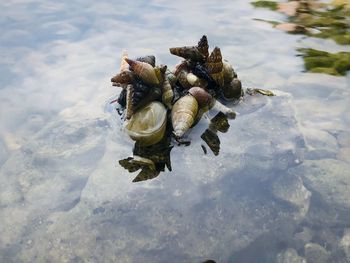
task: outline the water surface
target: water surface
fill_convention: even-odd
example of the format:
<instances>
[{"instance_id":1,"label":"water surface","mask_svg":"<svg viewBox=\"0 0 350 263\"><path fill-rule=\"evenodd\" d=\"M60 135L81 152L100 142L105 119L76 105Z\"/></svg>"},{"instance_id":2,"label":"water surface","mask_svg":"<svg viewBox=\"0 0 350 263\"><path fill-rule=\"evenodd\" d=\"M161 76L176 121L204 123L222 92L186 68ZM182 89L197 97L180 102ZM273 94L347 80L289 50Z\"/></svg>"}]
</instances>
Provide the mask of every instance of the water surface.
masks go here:
<instances>
[{"instance_id":1,"label":"water surface","mask_svg":"<svg viewBox=\"0 0 350 263\"><path fill-rule=\"evenodd\" d=\"M193 2L179 0L172 3L165 1L132 2L128 1L67 1L60 2L21 0L1 4L0 119L0 262L199 262L210 259L220 262L289 262L306 258L311 262L349 262L350 216L349 174L350 168L350 115L349 74L343 77L303 72L303 60L296 56L298 48L315 48L330 52L349 51L349 46L339 46L334 41L287 34L255 19L284 20L283 15L267 10L256 9L247 1ZM235 120L231 120L228 132L218 134L222 146L217 157L210 151L204 155L200 136L209 125L205 118L188 134L192 142L189 147L175 146L171 153L172 173L166 170L153 180L131 183L136 174L129 174L117 161L132 155L133 142L122 132L120 119L107 103L120 92L110 84L110 78L118 69L121 51L127 48L131 57L154 54L158 64L165 63L171 68L180 60L168 52L169 47L195 44L204 33L208 36L210 50L219 45L224 57L232 63L244 86L270 89L277 93L276 97L248 96L238 105L231 105L239 114ZM216 112L209 112L209 117L215 116Z\"/></svg>"}]
</instances>

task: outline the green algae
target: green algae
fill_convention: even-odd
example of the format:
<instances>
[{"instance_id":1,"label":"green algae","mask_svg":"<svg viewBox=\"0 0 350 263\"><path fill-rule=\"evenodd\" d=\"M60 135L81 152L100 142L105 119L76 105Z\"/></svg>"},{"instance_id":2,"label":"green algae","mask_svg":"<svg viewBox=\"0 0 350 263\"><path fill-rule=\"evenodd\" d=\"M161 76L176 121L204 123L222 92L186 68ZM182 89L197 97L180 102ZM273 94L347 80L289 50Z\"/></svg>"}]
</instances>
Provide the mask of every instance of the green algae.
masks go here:
<instances>
[{"instance_id":1,"label":"green algae","mask_svg":"<svg viewBox=\"0 0 350 263\"><path fill-rule=\"evenodd\" d=\"M330 53L323 51L307 48L298 49L298 50L303 58L306 71L316 73L323 73L338 76L344 76L349 69L350 71L350 52L346 52Z\"/></svg>"},{"instance_id":2,"label":"green algae","mask_svg":"<svg viewBox=\"0 0 350 263\"><path fill-rule=\"evenodd\" d=\"M277 10L277 3L273 1L255 1L257 2L252 2L252 5L256 6L254 7L263 8L267 8L271 10Z\"/></svg>"}]
</instances>

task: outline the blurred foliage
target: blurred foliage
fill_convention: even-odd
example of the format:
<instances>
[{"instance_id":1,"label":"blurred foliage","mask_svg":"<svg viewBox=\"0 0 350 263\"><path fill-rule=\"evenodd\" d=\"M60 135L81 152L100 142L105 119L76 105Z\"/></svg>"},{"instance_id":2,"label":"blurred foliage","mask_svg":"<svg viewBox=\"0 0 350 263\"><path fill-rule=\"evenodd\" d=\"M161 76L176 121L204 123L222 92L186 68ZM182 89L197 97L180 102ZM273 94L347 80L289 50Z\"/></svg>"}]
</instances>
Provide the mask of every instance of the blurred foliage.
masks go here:
<instances>
[{"instance_id":1,"label":"blurred foliage","mask_svg":"<svg viewBox=\"0 0 350 263\"><path fill-rule=\"evenodd\" d=\"M256 1L251 4L257 7L267 8L271 10L275 10L287 16L287 21L283 22L273 21L258 19L257 20L268 22L276 28L283 30L289 33L299 34L303 34L307 36L334 40L337 43L341 45L350 45L350 0L334 0L328 3L323 1L311 0L287 1L289 2L275 1ZM350 52L339 52L334 54L323 51L307 48L309 49L298 49L304 60L305 68L308 72L323 73L339 76L345 75L346 71L350 70Z\"/></svg>"},{"instance_id":2,"label":"blurred foliage","mask_svg":"<svg viewBox=\"0 0 350 263\"><path fill-rule=\"evenodd\" d=\"M344 1L338 0L328 4L324 3L320 3L317 1L290 1L286 3L273 1L256 1L251 3L256 7L261 7L279 11L279 12L287 14L288 24L295 24L299 30L295 32L291 26L287 31L291 33L302 33L313 37L333 39L335 41L339 44L344 45L350 44L350 6L349 1ZM284 23L276 22L276 24L286 24ZM305 28L305 30L300 30L300 28Z\"/></svg>"},{"instance_id":3,"label":"blurred foliage","mask_svg":"<svg viewBox=\"0 0 350 263\"><path fill-rule=\"evenodd\" d=\"M310 72L319 73L324 73L338 76L345 75L346 71L350 70L350 52L346 52L330 53L323 51L307 48L303 48L298 50L301 54L304 60L305 69Z\"/></svg>"},{"instance_id":4,"label":"blurred foliage","mask_svg":"<svg viewBox=\"0 0 350 263\"><path fill-rule=\"evenodd\" d=\"M277 3L273 1L255 1L257 2L252 2L252 5L256 6L254 7L258 7L267 8L273 10L277 10Z\"/></svg>"}]
</instances>

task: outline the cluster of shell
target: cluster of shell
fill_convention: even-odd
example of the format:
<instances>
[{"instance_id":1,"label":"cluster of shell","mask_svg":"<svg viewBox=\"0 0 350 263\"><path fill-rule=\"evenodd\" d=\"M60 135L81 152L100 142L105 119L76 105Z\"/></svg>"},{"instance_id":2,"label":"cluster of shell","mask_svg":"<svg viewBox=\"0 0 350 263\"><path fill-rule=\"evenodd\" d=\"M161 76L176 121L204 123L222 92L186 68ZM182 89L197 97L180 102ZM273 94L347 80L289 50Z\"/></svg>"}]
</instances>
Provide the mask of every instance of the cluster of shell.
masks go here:
<instances>
[{"instance_id":1,"label":"cluster of shell","mask_svg":"<svg viewBox=\"0 0 350 263\"><path fill-rule=\"evenodd\" d=\"M164 65L156 65L154 56L139 57L134 60L128 58L126 51L122 52L120 71L111 80L114 86L121 86L122 90L118 99L125 120L124 125L126 131L132 139L142 146L148 146L159 142L164 136L169 112L173 133L176 139L181 139L184 135L200 118L202 113L213 107L226 114L228 118L234 118L236 113L218 101L218 99L232 100L240 98L243 94L241 83L230 63L222 58L220 48L215 47L210 54L207 38L204 34L196 46L189 46L170 48L170 53L184 59L171 71Z\"/></svg>"}]
</instances>

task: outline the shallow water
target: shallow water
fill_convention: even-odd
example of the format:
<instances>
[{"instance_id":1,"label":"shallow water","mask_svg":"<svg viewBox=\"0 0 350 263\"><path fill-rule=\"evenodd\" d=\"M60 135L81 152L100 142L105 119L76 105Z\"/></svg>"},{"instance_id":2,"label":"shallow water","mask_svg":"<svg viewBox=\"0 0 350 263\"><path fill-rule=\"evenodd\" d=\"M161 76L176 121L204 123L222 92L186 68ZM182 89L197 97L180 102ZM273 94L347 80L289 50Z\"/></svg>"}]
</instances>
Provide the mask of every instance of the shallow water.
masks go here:
<instances>
[{"instance_id":1,"label":"shallow water","mask_svg":"<svg viewBox=\"0 0 350 263\"><path fill-rule=\"evenodd\" d=\"M287 34L253 18L283 20L284 16L275 12L253 8L247 0L194 3L180 0L172 3L164 1L137 2L81 1L53 2L28 0L0 4L1 43L0 80L0 262L199 262L210 259L220 262L304 262L350 262L350 113L349 74L344 77L305 73L302 59L296 56L298 48L314 48L334 52L350 50L349 46L341 46L332 41ZM166 170L153 180L131 183L137 173L129 174L117 161L132 155L133 142L122 133L119 117L108 104L120 91L110 85L110 78L118 69L120 52L127 47L131 57L154 54L158 64L165 63L171 68L180 60L168 52L169 47L195 44L204 33L208 36L210 50L219 45L224 57L232 63L244 86L270 89L276 93L276 97L248 96L238 105L231 105L239 114L235 120L229 120L230 127L227 133L218 133L221 143L219 156L215 156L209 149L206 156L200 146L204 143L200 136L209 124L204 118L188 135L192 142L189 147L175 146L171 152L172 173ZM215 116L216 112L209 112L209 117Z\"/></svg>"}]
</instances>

